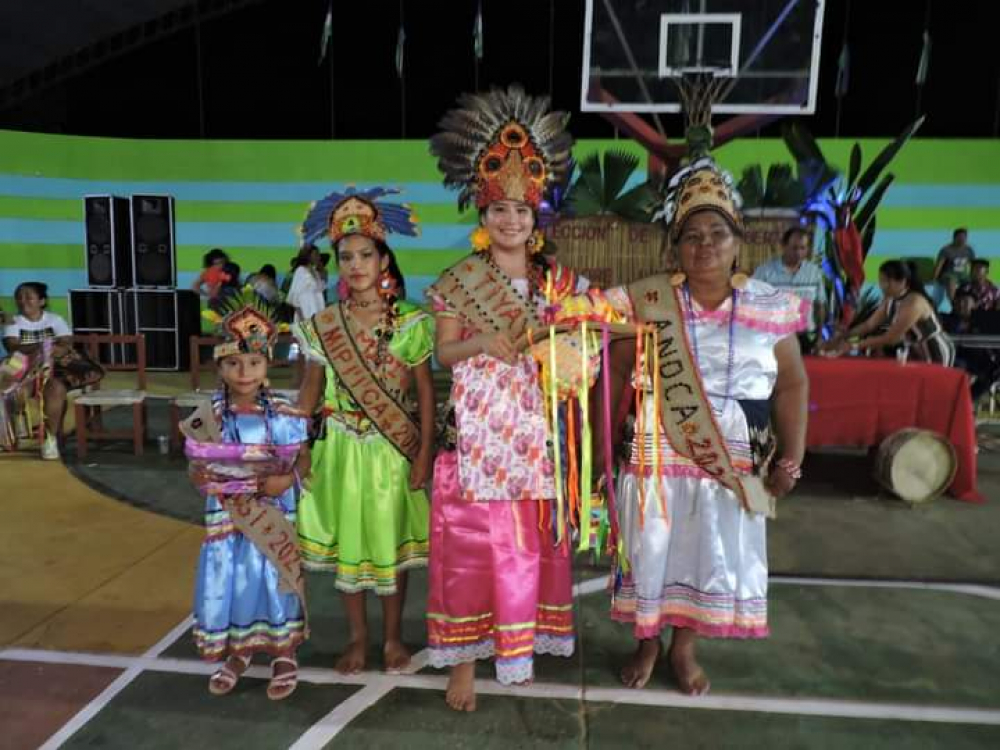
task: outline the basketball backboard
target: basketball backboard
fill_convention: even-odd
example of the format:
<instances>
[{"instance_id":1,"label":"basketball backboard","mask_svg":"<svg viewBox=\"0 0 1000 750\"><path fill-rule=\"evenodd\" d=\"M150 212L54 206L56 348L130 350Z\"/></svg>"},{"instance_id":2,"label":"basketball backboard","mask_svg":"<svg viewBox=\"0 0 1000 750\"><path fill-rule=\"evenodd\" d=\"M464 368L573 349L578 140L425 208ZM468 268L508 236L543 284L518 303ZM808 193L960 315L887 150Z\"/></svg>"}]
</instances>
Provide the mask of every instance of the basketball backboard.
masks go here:
<instances>
[{"instance_id":1,"label":"basketball backboard","mask_svg":"<svg viewBox=\"0 0 1000 750\"><path fill-rule=\"evenodd\" d=\"M586 10L581 110L599 112L680 112L681 104L675 80L680 76L698 74L730 79L731 86L711 110L721 114L811 114L815 110L823 15L825 0L587 0Z\"/></svg>"}]
</instances>

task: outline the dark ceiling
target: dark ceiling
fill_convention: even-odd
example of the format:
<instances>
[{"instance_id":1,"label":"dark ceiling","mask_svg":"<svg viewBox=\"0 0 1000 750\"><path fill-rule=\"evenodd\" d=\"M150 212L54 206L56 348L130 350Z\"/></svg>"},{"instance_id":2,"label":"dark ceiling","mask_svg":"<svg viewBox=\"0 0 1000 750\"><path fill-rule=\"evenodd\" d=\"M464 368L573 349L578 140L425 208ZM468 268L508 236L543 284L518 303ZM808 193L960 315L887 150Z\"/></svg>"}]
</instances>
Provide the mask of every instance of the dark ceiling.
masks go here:
<instances>
[{"instance_id":1,"label":"dark ceiling","mask_svg":"<svg viewBox=\"0 0 1000 750\"><path fill-rule=\"evenodd\" d=\"M225 138L378 138L427 137L458 92L521 80L531 92L551 92L557 106L574 112L571 128L578 137L612 136L613 128L598 115L578 112L585 0L483 0L484 58L476 66L471 35L478 0L335 0L332 55L318 65L320 37L328 0L35 0L10 0L0 4L0 128L127 137ZM886 136L899 132L919 109L928 115L923 136L996 137L1000 128L1000 55L996 54L997 3L986 0L827 0L817 112L807 122L817 135ZM851 50L850 87L840 104L833 95L838 57L845 35ZM913 84L926 20L933 40L929 76L922 92ZM395 50L401 18L406 30L404 78L395 75ZM667 134L677 137L682 129L678 116L666 117ZM777 125L770 125L761 134L775 134Z\"/></svg>"}]
</instances>

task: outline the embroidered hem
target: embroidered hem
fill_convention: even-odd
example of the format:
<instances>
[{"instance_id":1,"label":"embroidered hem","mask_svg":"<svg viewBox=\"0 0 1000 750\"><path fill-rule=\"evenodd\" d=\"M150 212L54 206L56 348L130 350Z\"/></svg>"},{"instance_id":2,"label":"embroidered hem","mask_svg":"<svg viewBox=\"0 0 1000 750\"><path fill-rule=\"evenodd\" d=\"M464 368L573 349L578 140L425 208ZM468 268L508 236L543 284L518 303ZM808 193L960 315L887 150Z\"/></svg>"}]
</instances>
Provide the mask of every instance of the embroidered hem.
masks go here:
<instances>
[{"instance_id":1,"label":"embroidered hem","mask_svg":"<svg viewBox=\"0 0 1000 750\"><path fill-rule=\"evenodd\" d=\"M199 654L205 661L219 661L232 655L250 656L256 653L265 653L275 657L297 648L305 639L305 620L291 620L281 625L276 626L266 622L257 622L246 628L231 626L227 630L210 632L196 626L193 630L193 637Z\"/></svg>"}]
</instances>

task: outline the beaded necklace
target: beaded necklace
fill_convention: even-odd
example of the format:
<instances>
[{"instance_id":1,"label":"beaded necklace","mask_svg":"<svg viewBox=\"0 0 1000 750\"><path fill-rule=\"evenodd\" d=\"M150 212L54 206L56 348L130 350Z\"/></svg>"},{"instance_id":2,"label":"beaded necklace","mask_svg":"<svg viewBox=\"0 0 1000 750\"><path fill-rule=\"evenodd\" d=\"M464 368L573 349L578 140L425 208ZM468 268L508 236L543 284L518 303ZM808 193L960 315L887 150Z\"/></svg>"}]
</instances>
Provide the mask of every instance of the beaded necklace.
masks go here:
<instances>
[{"instance_id":1,"label":"beaded necklace","mask_svg":"<svg viewBox=\"0 0 1000 750\"><path fill-rule=\"evenodd\" d=\"M737 289L732 289L732 302L728 325L728 341L727 364L726 384L724 397L727 401L731 399L735 355L734 348L734 337L738 295ZM700 359L697 336L697 321L694 314L692 298L688 284L684 284L683 289L686 311L685 309L686 320L688 324L689 335L696 362L700 368Z\"/></svg>"}]
</instances>

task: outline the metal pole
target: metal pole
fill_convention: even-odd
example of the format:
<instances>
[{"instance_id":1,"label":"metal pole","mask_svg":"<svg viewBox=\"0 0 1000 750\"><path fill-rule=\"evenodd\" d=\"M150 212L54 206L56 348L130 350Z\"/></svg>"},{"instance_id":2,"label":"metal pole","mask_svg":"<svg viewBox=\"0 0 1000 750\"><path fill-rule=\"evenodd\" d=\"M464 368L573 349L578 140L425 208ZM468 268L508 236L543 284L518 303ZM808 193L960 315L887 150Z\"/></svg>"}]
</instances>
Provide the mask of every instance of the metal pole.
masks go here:
<instances>
[{"instance_id":1,"label":"metal pole","mask_svg":"<svg viewBox=\"0 0 1000 750\"><path fill-rule=\"evenodd\" d=\"M610 0L603 0L604 6L635 78L638 86L648 102L652 104L653 100L630 46L627 41L618 18L611 5ZM666 140L666 133L658 113L653 112L652 116L656 127L661 136Z\"/></svg>"},{"instance_id":2,"label":"metal pole","mask_svg":"<svg viewBox=\"0 0 1000 750\"><path fill-rule=\"evenodd\" d=\"M406 139L406 97L405 74L405 50L404 1L400 0L399 4L400 28L404 30L402 57L404 63L399 72L400 86L400 104L401 110L400 114L401 122L401 138Z\"/></svg>"},{"instance_id":3,"label":"metal pole","mask_svg":"<svg viewBox=\"0 0 1000 750\"><path fill-rule=\"evenodd\" d=\"M835 128L835 137L840 137L840 132L843 96L839 91L835 91L837 103L836 109ZM851 4L851 0L847 0L846 5L843 31L841 49L841 55L847 44ZM838 66L838 77L835 85L839 84L839 80L841 72Z\"/></svg>"},{"instance_id":4,"label":"metal pole","mask_svg":"<svg viewBox=\"0 0 1000 750\"><path fill-rule=\"evenodd\" d=\"M203 78L202 41L201 32L201 17L199 4L195 2L195 36L196 58L196 84L198 115L198 126L199 138L203 139L206 137L205 124Z\"/></svg>"},{"instance_id":5,"label":"metal pole","mask_svg":"<svg viewBox=\"0 0 1000 750\"><path fill-rule=\"evenodd\" d=\"M335 97L334 74L334 50L332 42L332 31L331 34L331 39L328 43L328 53L327 51L330 100L330 138L335 140Z\"/></svg>"},{"instance_id":6,"label":"metal pole","mask_svg":"<svg viewBox=\"0 0 1000 750\"><path fill-rule=\"evenodd\" d=\"M921 115L923 89L925 84L918 82L915 106L915 118ZM926 0L925 11L924 33L929 33L929 26L931 14L931 0ZM924 40L923 35L920 54L922 60L924 49L923 45Z\"/></svg>"},{"instance_id":7,"label":"metal pole","mask_svg":"<svg viewBox=\"0 0 1000 750\"><path fill-rule=\"evenodd\" d=\"M554 44L555 36L554 32L555 18L555 0L550 0L549 27L549 83L548 92L550 97L554 100Z\"/></svg>"}]
</instances>

